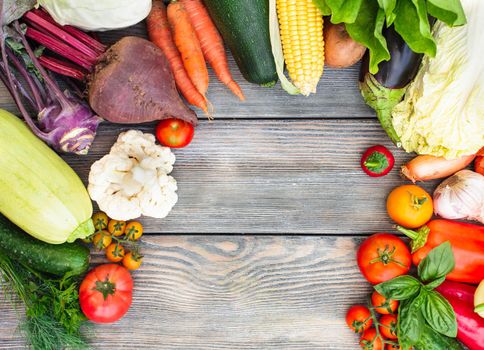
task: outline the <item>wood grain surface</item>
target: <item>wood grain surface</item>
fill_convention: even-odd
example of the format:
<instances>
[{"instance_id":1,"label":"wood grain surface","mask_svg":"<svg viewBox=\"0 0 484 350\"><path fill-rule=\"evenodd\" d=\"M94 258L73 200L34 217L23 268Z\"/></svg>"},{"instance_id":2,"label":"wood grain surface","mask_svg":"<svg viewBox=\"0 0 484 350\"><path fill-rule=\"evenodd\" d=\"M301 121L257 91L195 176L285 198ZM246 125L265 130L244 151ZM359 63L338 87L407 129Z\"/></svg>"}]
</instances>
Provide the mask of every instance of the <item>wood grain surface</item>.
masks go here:
<instances>
[{"instance_id":1,"label":"wood grain surface","mask_svg":"<svg viewBox=\"0 0 484 350\"><path fill-rule=\"evenodd\" d=\"M311 237L151 236L144 239L145 263L140 271L135 273L135 292L133 304L127 315L120 322L110 325L96 326L92 344L95 349L133 349L202 350L275 349L307 350L326 349L344 350L357 349L357 336L347 329L343 319L349 305L363 303L371 287L360 275L355 262L355 250L361 239L352 237ZM0 350L24 349L23 339L15 332L18 317L11 304L5 301L0 308Z\"/></svg>"},{"instance_id":2,"label":"wood grain surface","mask_svg":"<svg viewBox=\"0 0 484 350\"><path fill-rule=\"evenodd\" d=\"M202 122L197 129L195 139L189 147L174 151L177 157L173 174L178 182L179 201L167 218L160 220L145 218L147 232L213 234L360 234L391 229L392 224L386 216L385 201L390 189L404 182L399 175L399 166L410 156L392 146L376 120L339 120L249 120ZM359 162L362 151L373 144L385 144L396 154L396 166L389 176L381 178L369 178L360 168ZM105 124L100 130L91 152L87 157L69 156L65 157L83 180L87 180L90 164L106 154L120 132L129 128ZM154 131L151 125L137 128L147 132Z\"/></svg>"}]
</instances>

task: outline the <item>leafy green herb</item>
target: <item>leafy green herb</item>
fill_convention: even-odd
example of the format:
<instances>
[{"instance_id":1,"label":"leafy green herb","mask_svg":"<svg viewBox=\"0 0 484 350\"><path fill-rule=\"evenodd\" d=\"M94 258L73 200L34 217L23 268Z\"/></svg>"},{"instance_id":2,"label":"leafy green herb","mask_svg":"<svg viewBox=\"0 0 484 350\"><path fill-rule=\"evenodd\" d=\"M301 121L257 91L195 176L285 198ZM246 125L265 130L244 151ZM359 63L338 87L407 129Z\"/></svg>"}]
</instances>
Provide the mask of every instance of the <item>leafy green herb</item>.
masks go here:
<instances>
[{"instance_id":1,"label":"leafy green herb","mask_svg":"<svg viewBox=\"0 0 484 350\"><path fill-rule=\"evenodd\" d=\"M417 279L411 276L407 275L402 275L404 276L399 276L389 281L385 282L379 284L374 287L376 291L387 298L395 300L405 300L417 295L420 292L421 284Z\"/></svg>"},{"instance_id":2,"label":"leafy green herb","mask_svg":"<svg viewBox=\"0 0 484 350\"><path fill-rule=\"evenodd\" d=\"M429 348L437 350L460 349L451 338L457 336L457 326L456 317L453 309L446 299L433 289L444 281L447 274L453 270L455 263L451 245L448 241L431 250L418 266L418 273L420 280L408 275L398 277L374 286L375 290L387 298L401 301L399 306L398 325L399 342L402 349L407 350L413 346L419 349L428 349L422 346L433 339L436 339L436 344Z\"/></svg>"},{"instance_id":3,"label":"leafy green herb","mask_svg":"<svg viewBox=\"0 0 484 350\"><path fill-rule=\"evenodd\" d=\"M402 303L399 308L398 327L398 335L402 342L411 344L412 345L418 342L420 338L422 328L425 322L422 312L422 306L425 302L426 294L422 288L419 294L416 298L407 300Z\"/></svg>"},{"instance_id":4,"label":"leafy green herb","mask_svg":"<svg viewBox=\"0 0 484 350\"><path fill-rule=\"evenodd\" d=\"M449 337L456 337L457 333L457 326L456 317L453 309L449 302L441 295L434 291L429 291L426 296L422 310L423 315L428 324L436 331Z\"/></svg>"},{"instance_id":5,"label":"leafy green herb","mask_svg":"<svg viewBox=\"0 0 484 350\"><path fill-rule=\"evenodd\" d=\"M455 262L450 242L446 242L431 250L425 259L422 260L418 267L418 274L420 278L424 282L430 282L444 277L453 270L455 266Z\"/></svg>"},{"instance_id":6,"label":"leafy green herb","mask_svg":"<svg viewBox=\"0 0 484 350\"><path fill-rule=\"evenodd\" d=\"M416 350L464 350L464 347L456 339L445 336L435 331L428 325L424 325L419 342L412 347Z\"/></svg>"},{"instance_id":7,"label":"leafy green herb","mask_svg":"<svg viewBox=\"0 0 484 350\"><path fill-rule=\"evenodd\" d=\"M19 327L31 348L35 350L82 349L90 349L82 334L81 329L85 323L85 317L80 309L78 297L78 285L77 276L66 275L61 279L54 279L37 272L26 266L13 261L0 251L0 284L8 294L18 296L25 306L25 318Z\"/></svg>"},{"instance_id":8,"label":"leafy green herb","mask_svg":"<svg viewBox=\"0 0 484 350\"><path fill-rule=\"evenodd\" d=\"M408 44L410 48L416 52L434 56L436 51L436 45L431 33L431 27L428 19L429 15L434 17L451 26L464 25L466 21L460 0L335 0L312 0L325 16L331 16L331 23L345 23L348 32L352 38L367 47L370 53L370 73L375 74L378 70L378 63L391 59L386 41L382 34L383 28L395 25L396 30Z\"/></svg>"}]
</instances>

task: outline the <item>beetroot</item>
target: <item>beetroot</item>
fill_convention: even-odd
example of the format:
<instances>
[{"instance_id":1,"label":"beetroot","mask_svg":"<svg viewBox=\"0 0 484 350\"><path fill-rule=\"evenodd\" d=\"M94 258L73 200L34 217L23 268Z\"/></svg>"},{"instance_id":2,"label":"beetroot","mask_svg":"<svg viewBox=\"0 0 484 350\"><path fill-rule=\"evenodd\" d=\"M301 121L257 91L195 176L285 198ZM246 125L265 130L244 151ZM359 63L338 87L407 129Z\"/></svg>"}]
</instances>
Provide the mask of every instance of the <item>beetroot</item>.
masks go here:
<instances>
[{"instance_id":1,"label":"beetroot","mask_svg":"<svg viewBox=\"0 0 484 350\"><path fill-rule=\"evenodd\" d=\"M196 124L197 120L195 113L185 105L178 94L168 62L162 51L156 46L147 40L136 37L125 37L108 49L101 57L93 73L90 77L89 90L89 102L94 111L107 120L114 123L139 123L174 117Z\"/></svg>"},{"instance_id":2,"label":"beetroot","mask_svg":"<svg viewBox=\"0 0 484 350\"><path fill-rule=\"evenodd\" d=\"M69 26L63 27L56 23L44 10L33 10L26 13L23 19L27 25L26 36L69 61L65 61L43 54L39 59L40 64L52 71L77 79L85 80L88 88L88 97L91 107L100 117L114 123L130 124L147 122L175 117L197 125L197 118L195 112L188 108L178 94L170 67L166 57L158 47L147 40L136 37L125 37L106 50L103 45L81 31Z\"/></svg>"}]
</instances>

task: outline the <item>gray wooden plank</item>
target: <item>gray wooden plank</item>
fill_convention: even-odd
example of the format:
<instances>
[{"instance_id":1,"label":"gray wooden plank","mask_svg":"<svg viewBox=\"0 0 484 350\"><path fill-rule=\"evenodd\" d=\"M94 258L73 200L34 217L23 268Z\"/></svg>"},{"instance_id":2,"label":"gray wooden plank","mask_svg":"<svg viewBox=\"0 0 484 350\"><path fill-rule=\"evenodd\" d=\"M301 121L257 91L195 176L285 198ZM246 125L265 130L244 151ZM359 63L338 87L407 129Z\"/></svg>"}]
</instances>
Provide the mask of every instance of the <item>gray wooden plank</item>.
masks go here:
<instances>
[{"instance_id":1,"label":"gray wooden plank","mask_svg":"<svg viewBox=\"0 0 484 350\"><path fill-rule=\"evenodd\" d=\"M405 182L399 176L399 166L411 157L393 146L375 120L330 120L242 121L216 120L212 122L202 122L197 129L193 143L187 148L174 151L177 157L173 175L177 179L179 188L179 201L168 217L162 220L143 219L148 232L193 233L232 233L277 234L281 233L314 234L358 234L391 229L392 224L386 215L385 198L392 188ZM360 155L366 148L376 144L385 144L396 154L396 168L384 178L370 178L359 168ZM88 176L90 164L107 153L120 131L128 128L105 124L101 128L90 155L86 157L65 156L68 161L85 181ZM142 126L141 130L152 132L154 126Z\"/></svg>"},{"instance_id":2,"label":"gray wooden plank","mask_svg":"<svg viewBox=\"0 0 484 350\"><path fill-rule=\"evenodd\" d=\"M235 97L221 84L210 69L210 85L208 97L214 107L214 117L219 118L253 118L257 119L266 118L272 119L297 118L375 118L374 112L364 104L357 87L358 66L340 70L326 69L318 88L318 93L309 97L297 96L290 96L281 89L280 84L273 88L265 88L246 82L240 73L230 54L228 54L230 67L236 81L239 82L247 98L247 102L241 102ZM141 23L131 28L119 31L100 33L102 40L107 43L112 43L126 35L146 36L145 24ZM13 112L18 112L2 83L0 86L0 107ZM204 118L203 112L198 111L199 118Z\"/></svg>"},{"instance_id":3,"label":"gray wooden plank","mask_svg":"<svg viewBox=\"0 0 484 350\"><path fill-rule=\"evenodd\" d=\"M96 327L92 345L97 349L164 349L168 350L261 349L282 349L303 350L326 349L348 350L357 348L357 336L346 327L344 317L347 308L356 303L363 303L371 288L361 276L355 263L355 250L361 239L349 237L344 238L310 237L151 236L144 238L145 265L135 273L135 291L133 304L127 315L118 323ZM0 306L0 349L24 349L21 336L13 334L18 317L11 304L7 301Z\"/></svg>"}]
</instances>

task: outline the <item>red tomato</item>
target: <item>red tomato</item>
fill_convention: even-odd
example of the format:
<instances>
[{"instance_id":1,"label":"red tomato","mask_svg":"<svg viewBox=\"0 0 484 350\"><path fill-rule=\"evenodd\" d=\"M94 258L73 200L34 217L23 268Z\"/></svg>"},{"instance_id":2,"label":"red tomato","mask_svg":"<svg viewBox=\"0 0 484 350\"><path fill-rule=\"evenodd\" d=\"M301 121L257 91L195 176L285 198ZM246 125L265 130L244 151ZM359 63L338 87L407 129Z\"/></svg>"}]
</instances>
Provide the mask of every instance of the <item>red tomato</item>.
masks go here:
<instances>
[{"instance_id":1,"label":"red tomato","mask_svg":"<svg viewBox=\"0 0 484 350\"><path fill-rule=\"evenodd\" d=\"M194 129L193 125L185 121L173 118L160 121L156 128L156 136L158 140L162 145L173 148L182 148L188 145L192 141L194 134Z\"/></svg>"},{"instance_id":2,"label":"red tomato","mask_svg":"<svg viewBox=\"0 0 484 350\"><path fill-rule=\"evenodd\" d=\"M117 321L127 313L132 301L132 297L133 281L129 272L126 268L116 264L104 264L92 269L86 276L80 286L79 295L80 306L85 316L90 320L97 323L109 323Z\"/></svg>"},{"instance_id":3,"label":"red tomato","mask_svg":"<svg viewBox=\"0 0 484 350\"><path fill-rule=\"evenodd\" d=\"M383 343L381 338L377 336L377 333L375 328L370 328L363 333L360 339L360 345L362 349L367 350L382 350L383 348Z\"/></svg>"},{"instance_id":4,"label":"red tomato","mask_svg":"<svg viewBox=\"0 0 484 350\"><path fill-rule=\"evenodd\" d=\"M357 262L361 272L366 279L371 283L376 284L386 281L398 276L405 274L409 271L411 264L411 255L409 249L401 239L393 235L385 233L379 233L371 236L361 244L357 252Z\"/></svg>"},{"instance_id":5,"label":"red tomato","mask_svg":"<svg viewBox=\"0 0 484 350\"><path fill-rule=\"evenodd\" d=\"M384 315L380 318L379 323L380 323L379 330L382 336L388 339L394 340L397 339L397 316L395 315Z\"/></svg>"},{"instance_id":6,"label":"red tomato","mask_svg":"<svg viewBox=\"0 0 484 350\"><path fill-rule=\"evenodd\" d=\"M479 156L477 157L476 157L474 165L475 169L476 172L482 174L480 175L484 175L484 156Z\"/></svg>"},{"instance_id":7,"label":"red tomato","mask_svg":"<svg viewBox=\"0 0 484 350\"><path fill-rule=\"evenodd\" d=\"M353 305L348 311L346 315L346 323L355 333L359 333L365 331L372 325L373 321L371 317L371 313L367 307L360 305Z\"/></svg>"},{"instance_id":8,"label":"red tomato","mask_svg":"<svg viewBox=\"0 0 484 350\"><path fill-rule=\"evenodd\" d=\"M385 350L401 350L400 346L398 345L391 344L387 344L385 348Z\"/></svg>"},{"instance_id":9,"label":"red tomato","mask_svg":"<svg viewBox=\"0 0 484 350\"><path fill-rule=\"evenodd\" d=\"M376 291L375 290L372 294L371 299L372 306L374 307L376 312L383 315L386 314L391 314L395 312L399 304L399 302L395 300L387 299Z\"/></svg>"}]
</instances>

